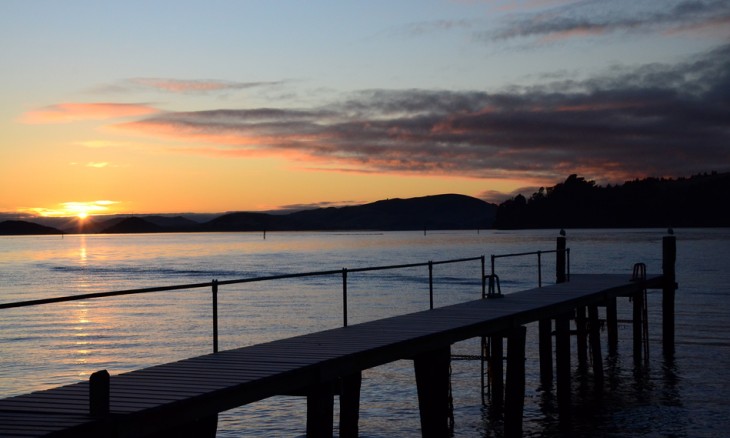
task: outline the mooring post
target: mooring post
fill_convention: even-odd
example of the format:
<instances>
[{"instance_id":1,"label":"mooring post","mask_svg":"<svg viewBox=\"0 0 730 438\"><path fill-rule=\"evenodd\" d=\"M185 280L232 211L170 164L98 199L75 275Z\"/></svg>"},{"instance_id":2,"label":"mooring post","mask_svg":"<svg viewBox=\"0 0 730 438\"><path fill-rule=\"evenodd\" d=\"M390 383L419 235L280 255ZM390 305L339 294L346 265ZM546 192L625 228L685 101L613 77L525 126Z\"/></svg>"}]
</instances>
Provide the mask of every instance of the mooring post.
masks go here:
<instances>
[{"instance_id":1,"label":"mooring post","mask_svg":"<svg viewBox=\"0 0 730 438\"><path fill-rule=\"evenodd\" d=\"M556 357L557 395L560 418L560 422L566 422L570 420L571 400L571 387L570 326L571 313L560 315L555 319L556 331Z\"/></svg>"},{"instance_id":2,"label":"mooring post","mask_svg":"<svg viewBox=\"0 0 730 438\"><path fill-rule=\"evenodd\" d=\"M490 407L492 413L496 415L501 413L503 409L504 399L504 364L503 339L502 334L490 336L490 348L489 371L490 389L491 403Z\"/></svg>"},{"instance_id":3,"label":"mooring post","mask_svg":"<svg viewBox=\"0 0 730 438\"><path fill-rule=\"evenodd\" d=\"M332 384L328 382L312 386L307 395L307 413L306 436L309 438L333 438L333 415L334 397Z\"/></svg>"},{"instance_id":4,"label":"mooring post","mask_svg":"<svg viewBox=\"0 0 730 438\"><path fill-rule=\"evenodd\" d=\"M414 357L414 363L420 414L422 438L445 438L450 436L449 423L449 379L450 357L450 347L446 346L438 349L420 354Z\"/></svg>"},{"instance_id":5,"label":"mooring post","mask_svg":"<svg viewBox=\"0 0 730 438\"><path fill-rule=\"evenodd\" d=\"M89 413L93 416L104 416L109 414L110 410L110 376L107 370L102 370L91 374L89 378Z\"/></svg>"},{"instance_id":6,"label":"mooring post","mask_svg":"<svg viewBox=\"0 0 730 438\"><path fill-rule=\"evenodd\" d=\"M598 306L594 304L588 306L588 326L590 345L592 366L596 389L602 388L603 382L603 368L601 347L600 340L600 327Z\"/></svg>"},{"instance_id":7,"label":"mooring post","mask_svg":"<svg viewBox=\"0 0 730 438\"><path fill-rule=\"evenodd\" d=\"M519 327L509 332L508 336L507 357L506 388L505 394L504 435L507 437L518 437L522 436L522 430L525 390L525 359L526 327Z\"/></svg>"},{"instance_id":8,"label":"mooring post","mask_svg":"<svg viewBox=\"0 0 730 438\"><path fill-rule=\"evenodd\" d=\"M358 438L359 430L358 424L359 420L359 405L362 376L361 371L350 375L340 378L340 438Z\"/></svg>"},{"instance_id":9,"label":"mooring post","mask_svg":"<svg viewBox=\"0 0 730 438\"><path fill-rule=\"evenodd\" d=\"M662 304L663 324L663 351L665 355L670 357L674 355L675 341L675 300L676 278L675 268L676 258L676 237L673 235L663 237L663 259L662 266L664 279Z\"/></svg>"}]
</instances>

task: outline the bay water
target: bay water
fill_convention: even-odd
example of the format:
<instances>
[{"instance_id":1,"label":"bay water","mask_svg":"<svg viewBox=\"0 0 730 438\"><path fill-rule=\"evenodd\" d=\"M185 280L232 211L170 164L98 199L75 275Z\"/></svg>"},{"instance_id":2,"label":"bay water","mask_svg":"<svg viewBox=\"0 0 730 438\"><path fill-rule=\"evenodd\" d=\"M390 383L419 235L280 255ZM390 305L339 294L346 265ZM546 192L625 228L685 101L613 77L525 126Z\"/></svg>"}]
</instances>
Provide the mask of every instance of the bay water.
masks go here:
<instances>
[{"instance_id":1,"label":"bay water","mask_svg":"<svg viewBox=\"0 0 730 438\"><path fill-rule=\"evenodd\" d=\"M0 237L0 303L88 293L349 268L416 263L485 256L488 273L490 255L555 249L556 230L351 233L206 233L111 235L22 236ZM603 392L591 391L590 375L574 371L574 416L572 436L636 437L721 437L730 434L730 270L730 229L677 229L676 355L669 361L661 352L661 291L649 291L649 363L636 368L631 355L631 324L620 325L618 357L605 359L607 378ZM90 373L106 368L112 375L144 367L212 352L212 309L210 288L190 289L0 310L0 398L88 379ZM332 275L220 286L218 298L221 351L343 325L342 276ZM419 436L420 425L412 361L403 360L364 371L361 399L360 432L363 437ZM625 273L629 278L634 263L644 262L649 273L661 273L661 241L667 230L567 230L571 273ZM429 308L428 267L405 269L350 273L347 279L349 325ZM225 412L219 416L218 436L304 436L306 425L306 399L282 395ZM451 375L456 437L501 437L501 424L482 404L478 361L453 361ZM561 437L553 388L540 388L536 325L528 325L524 436ZM434 305L438 307L481 297L481 262L434 265ZM538 286L537 256L496 259L495 266L504 294ZM543 283L554 282L554 254L541 255ZM478 339L453 345L453 354L479 354ZM620 318L630 318L631 304L619 299Z\"/></svg>"}]
</instances>

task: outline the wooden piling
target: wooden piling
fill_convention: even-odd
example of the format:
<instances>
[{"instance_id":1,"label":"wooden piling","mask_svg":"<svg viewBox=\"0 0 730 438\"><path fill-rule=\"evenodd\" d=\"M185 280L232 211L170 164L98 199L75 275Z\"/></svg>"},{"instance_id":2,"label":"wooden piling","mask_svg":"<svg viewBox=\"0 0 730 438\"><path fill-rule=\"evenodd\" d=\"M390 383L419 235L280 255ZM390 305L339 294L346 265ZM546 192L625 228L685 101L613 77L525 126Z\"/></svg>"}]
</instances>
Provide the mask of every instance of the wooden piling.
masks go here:
<instances>
[{"instance_id":1,"label":"wooden piling","mask_svg":"<svg viewBox=\"0 0 730 438\"><path fill-rule=\"evenodd\" d=\"M643 289L632 296L632 304L633 310L632 315L633 347L633 354L634 362L637 366L641 364L643 355L642 353L643 349L643 302L644 296Z\"/></svg>"},{"instance_id":2,"label":"wooden piling","mask_svg":"<svg viewBox=\"0 0 730 438\"><path fill-rule=\"evenodd\" d=\"M593 373L596 389L601 389L603 384L603 371L602 354L600 340L600 335L599 314L597 305L590 305L588 308L588 326Z\"/></svg>"},{"instance_id":3,"label":"wooden piling","mask_svg":"<svg viewBox=\"0 0 730 438\"><path fill-rule=\"evenodd\" d=\"M616 297L610 297L606 299L606 316L607 334L608 352L609 356L616 356L618 352L618 329L617 306L617 301Z\"/></svg>"},{"instance_id":4,"label":"wooden piling","mask_svg":"<svg viewBox=\"0 0 730 438\"><path fill-rule=\"evenodd\" d=\"M362 376L361 372L356 373L348 376L342 377L340 382L341 386L340 391L340 438L354 438L358 436L359 432L358 424L359 418L359 405Z\"/></svg>"},{"instance_id":5,"label":"wooden piling","mask_svg":"<svg viewBox=\"0 0 730 438\"><path fill-rule=\"evenodd\" d=\"M666 356L671 357L674 355L675 341L675 300L676 278L675 268L676 258L676 237L673 235L663 237L663 261L662 265L664 280L662 299L663 331L663 351Z\"/></svg>"},{"instance_id":6,"label":"wooden piling","mask_svg":"<svg viewBox=\"0 0 730 438\"><path fill-rule=\"evenodd\" d=\"M448 405L449 387L450 347L449 346L417 355L414 359L414 364L419 404L422 438L445 438L451 436L448 423L449 413Z\"/></svg>"},{"instance_id":7,"label":"wooden piling","mask_svg":"<svg viewBox=\"0 0 730 438\"><path fill-rule=\"evenodd\" d=\"M526 327L520 327L510 331L508 336L506 386L505 396L504 433L505 437L518 437L522 436L523 413L524 408L525 388L525 361Z\"/></svg>"},{"instance_id":8,"label":"wooden piling","mask_svg":"<svg viewBox=\"0 0 730 438\"><path fill-rule=\"evenodd\" d=\"M555 321L556 329L556 380L558 405L561 422L570 421L571 396L571 371L570 348L570 320L572 315L569 313L558 316Z\"/></svg>"},{"instance_id":9,"label":"wooden piling","mask_svg":"<svg viewBox=\"0 0 730 438\"><path fill-rule=\"evenodd\" d=\"M539 337L540 376L542 388L547 389L552 385L553 377L552 348L552 320L548 318L546 319L541 319L538 324Z\"/></svg>"},{"instance_id":10,"label":"wooden piling","mask_svg":"<svg viewBox=\"0 0 730 438\"><path fill-rule=\"evenodd\" d=\"M587 365L587 335L586 312L586 308L583 306L576 308L575 318L576 332L576 343L578 366L584 369Z\"/></svg>"},{"instance_id":11,"label":"wooden piling","mask_svg":"<svg viewBox=\"0 0 730 438\"><path fill-rule=\"evenodd\" d=\"M307 393L307 413L306 436L309 438L333 438L333 415L334 397L332 384L328 382L312 386Z\"/></svg>"},{"instance_id":12,"label":"wooden piling","mask_svg":"<svg viewBox=\"0 0 730 438\"><path fill-rule=\"evenodd\" d=\"M503 338L501 334L492 336L490 338L489 372L491 404L490 403L491 412L496 415L502 412L504 404L504 365Z\"/></svg>"}]
</instances>

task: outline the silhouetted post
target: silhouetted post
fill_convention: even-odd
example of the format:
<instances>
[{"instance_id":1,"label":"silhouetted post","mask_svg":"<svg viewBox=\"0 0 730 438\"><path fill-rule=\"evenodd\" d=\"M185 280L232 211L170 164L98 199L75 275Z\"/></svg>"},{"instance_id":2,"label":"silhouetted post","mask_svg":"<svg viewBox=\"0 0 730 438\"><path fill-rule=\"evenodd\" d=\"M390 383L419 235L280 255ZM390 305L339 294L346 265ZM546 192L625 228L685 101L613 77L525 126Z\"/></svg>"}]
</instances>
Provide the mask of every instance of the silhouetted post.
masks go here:
<instances>
[{"instance_id":1,"label":"silhouetted post","mask_svg":"<svg viewBox=\"0 0 730 438\"><path fill-rule=\"evenodd\" d=\"M578 363L578 367L585 368L587 365L587 338L586 315L586 307L578 307L576 310L575 325L576 323L576 344Z\"/></svg>"},{"instance_id":2,"label":"silhouetted post","mask_svg":"<svg viewBox=\"0 0 730 438\"><path fill-rule=\"evenodd\" d=\"M600 341L600 331L598 305L593 304L588 307L588 324L591 355L595 384L597 389L602 387L603 383L603 372L602 355Z\"/></svg>"},{"instance_id":3,"label":"silhouetted post","mask_svg":"<svg viewBox=\"0 0 730 438\"><path fill-rule=\"evenodd\" d=\"M552 320L549 318L539 320L539 347L540 369L540 377L543 388L546 389L552 385L553 375L552 352Z\"/></svg>"},{"instance_id":4,"label":"silhouetted post","mask_svg":"<svg viewBox=\"0 0 730 438\"><path fill-rule=\"evenodd\" d=\"M449 404L448 400L449 388L450 347L448 346L417 355L414 359L414 364L416 379L420 413L422 437L427 438L445 438L450 436L449 423Z\"/></svg>"},{"instance_id":5,"label":"silhouetted post","mask_svg":"<svg viewBox=\"0 0 730 438\"><path fill-rule=\"evenodd\" d=\"M433 262L429 260L428 264L429 278L429 297L430 307L431 311L434 307L433 292Z\"/></svg>"},{"instance_id":6,"label":"silhouetted post","mask_svg":"<svg viewBox=\"0 0 730 438\"><path fill-rule=\"evenodd\" d=\"M640 365L642 360L643 334L643 290L640 290L634 294L632 298L633 312L632 320L633 340L633 356L635 365Z\"/></svg>"},{"instance_id":7,"label":"silhouetted post","mask_svg":"<svg viewBox=\"0 0 730 438\"><path fill-rule=\"evenodd\" d=\"M503 347L503 339L501 334L490 336L490 350L489 373L491 392L491 410L493 414L497 414L502 413L504 396L504 367L503 360L504 356Z\"/></svg>"},{"instance_id":8,"label":"silhouetted post","mask_svg":"<svg viewBox=\"0 0 730 438\"><path fill-rule=\"evenodd\" d=\"M343 305L343 327L348 327L348 318L347 309L348 305L347 300L347 268L342 268L342 293L343 299L342 297Z\"/></svg>"},{"instance_id":9,"label":"silhouetted post","mask_svg":"<svg viewBox=\"0 0 730 438\"><path fill-rule=\"evenodd\" d=\"M110 410L110 376L107 370L101 370L90 375L89 382L89 413L93 416L104 416L109 414Z\"/></svg>"},{"instance_id":10,"label":"silhouetted post","mask_svg":"<svg viewBox=\"0 0 730 438\"><path fill-rule=\"evenodd\" d=\"M570 320L572 315L569 313L558 316L555 321L556 329L556 360L557 392L558 405L561 422L566 422L570 420L571 395L571 371L570 348Z\"/></svg>"},{"instance_id":11,"label":"silhouetted post","mask_svg":"<svg viewBox=\"0 0 730 438\"><path fill-rule=\"evenodd\" d=\"M615 296L606 298L606 316L607 332L608 352L609 356L615 356L618 352L618 330L617 307L617 300Z\"/></svg>"},{"instance_id":12,"label":"silhouetted post","mask_svg":"<svg viewBox=\"0 0 730 438\"><path fill-rule=\"evenodd\" d=\"M505 407L504 424L506 437L517 437L522 436L522 430L525 390L525 353L526 331L526 327L520 327L511 331L508 336L507 357L506 389L505 394Z\"/></svg>"},{"instance_id":13,"label":"silhouetted post","mask_svg":"<svg viewBox=\"0 0 730 438\"><path fill-rule=\"evenodd\" d=\"M567 278L566 273L566 239L564 230L561 229L561 235L557 238L556 253L556 283L561 283L565 282Z\"/></svg>"},{"instance_id":14,"label":"silhouetted post","mask_svg":"<svg viewBox=\"0 0 730 438\"><path fill-rule=\"evenodd\" d=\"M334 399L332 383L323 383L314 386L310 389L307 395L307 438L329 438L333 437L333 411Z\"/></svg>"},{"instance_id":15,"label":"silhouetted post","mask_svg":"<svg viewBox=\"0 0 730 438\"><path fill-rule=\"evenodd\" d=\"M663 261L662 266L664 279L662 308L663 318L663 350L665 355L670 357L674 355L675 333L675 300L676 278L675 268L676 258L676 237L673 235L663 237Z\"/></svg>"},{"instance_id":16,"label":"silhouetted post","mask_svg":"<svg viewBox=\"0 0 730 438\"><path fill-rule=\"evenodd\" d=\"M217 353L219 349L219 345L218 338L219 340L218 325L218 280L212 280L212 308L213 330L213 352Z\"/></svg>"},{"instance_id":17,"label":"silhouetted post","mask_svg":"<svg viewBox=\"0 0 730 438\"><path fill-rule=\"evenodd\" d=\"M358 425L359 417L359 404L361 384L361 371L348 376L341 377L340 406L340 438L354 438L358 437L359 431Z\"/></svg>"}]
</instances>

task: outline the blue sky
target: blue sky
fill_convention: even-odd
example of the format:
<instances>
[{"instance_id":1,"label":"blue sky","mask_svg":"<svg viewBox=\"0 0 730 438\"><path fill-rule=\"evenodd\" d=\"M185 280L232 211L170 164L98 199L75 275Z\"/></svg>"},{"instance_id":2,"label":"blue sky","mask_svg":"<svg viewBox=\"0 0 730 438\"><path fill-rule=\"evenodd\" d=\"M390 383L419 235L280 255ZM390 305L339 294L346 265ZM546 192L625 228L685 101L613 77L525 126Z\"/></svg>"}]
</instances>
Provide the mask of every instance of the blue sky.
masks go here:
<instances>
[{"instance_id":1,"label":"blue sky","mask_svg":"<svg viewBox=\"0 0 730 438\"><path fill-rule=\"evenodd\" d=\"M497 201L520 191L526 194L542 185L553 185L574 172L603 184L648 176L688 176L699 171L730 171L728 98L730 39L730 2L689 0L653 1L576 1L554 0L496 1L127 1L123 2L3 0L0 4L0 86L4 101L0 104L0 210L58 214L67 205L104 205L108 212L259 210L296 204L347 203L455 192Z\"/></svg>"}]
</instances>

